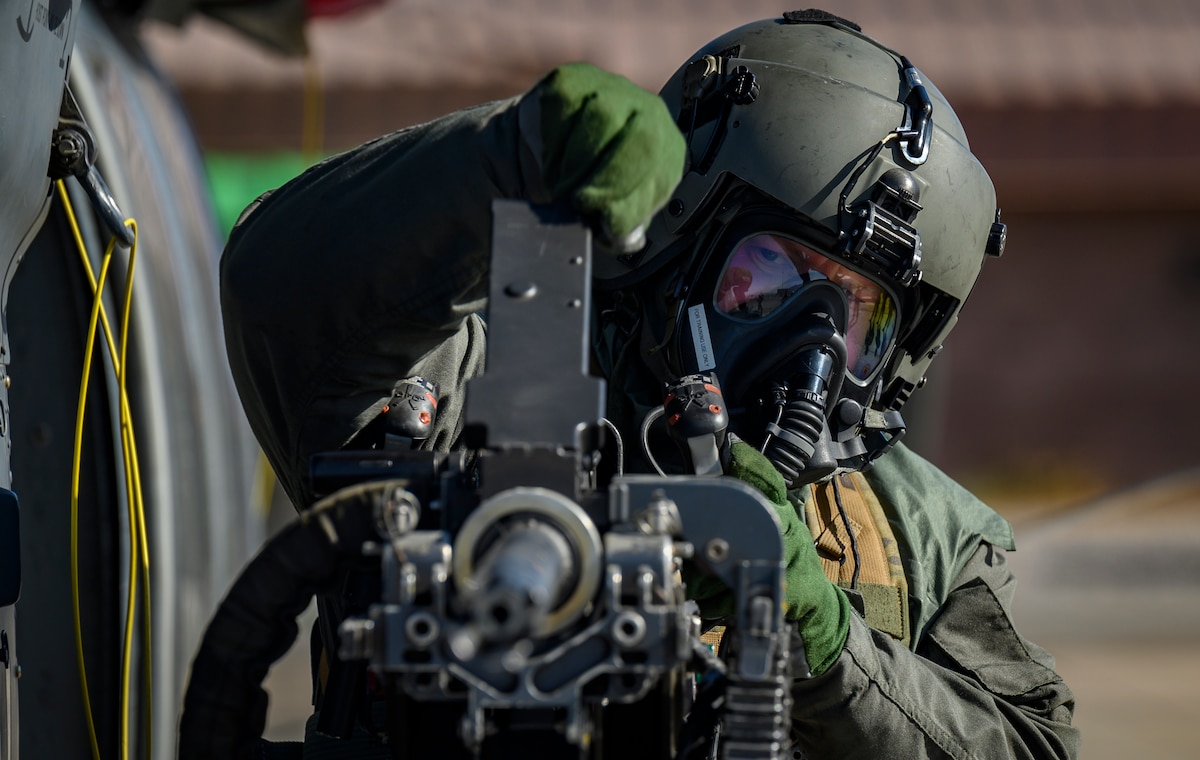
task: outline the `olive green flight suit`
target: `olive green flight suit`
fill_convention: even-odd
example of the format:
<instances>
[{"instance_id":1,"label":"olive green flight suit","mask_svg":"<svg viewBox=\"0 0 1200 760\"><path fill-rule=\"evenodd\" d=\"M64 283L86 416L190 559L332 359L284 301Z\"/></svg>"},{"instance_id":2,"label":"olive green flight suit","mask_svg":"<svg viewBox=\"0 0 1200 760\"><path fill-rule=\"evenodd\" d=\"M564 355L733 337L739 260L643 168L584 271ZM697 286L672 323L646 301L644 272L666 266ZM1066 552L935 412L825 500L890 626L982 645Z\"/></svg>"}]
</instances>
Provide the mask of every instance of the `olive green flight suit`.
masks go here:
<instances>
[{"instance_id":1,"label":"olive green flight suit","mask_svg":"<svg viewBox=\"0 0 1200 760\"><path fill-rule=\"evenodd\" d=\"M246 414L286 491L300 509L313 501L306 475L311 454L340 448L381 411L397 379L418 374L435 382L441 393L433 447L447 451L459 441L465 382L482 371L485 342L484 321L492 198L548 201L534 156L522 136L519 101L509 100L470 109L389 135L327 160L251 206L239 221L221 261L221 294L228 354ZM827 674L794 683L794 724L809 758L1073 758L1080 738L1070 723L1075 699L1056 673L1051 656L1016 633L1010 615L1015 582L1004 561L1014 542L1008 523L941 472L903 446L896 446L867 475L899 544L909 589L910 646L853 618L844 652ZM632 391L610 375L610 386Z\"/></svg>"}]
</instances>

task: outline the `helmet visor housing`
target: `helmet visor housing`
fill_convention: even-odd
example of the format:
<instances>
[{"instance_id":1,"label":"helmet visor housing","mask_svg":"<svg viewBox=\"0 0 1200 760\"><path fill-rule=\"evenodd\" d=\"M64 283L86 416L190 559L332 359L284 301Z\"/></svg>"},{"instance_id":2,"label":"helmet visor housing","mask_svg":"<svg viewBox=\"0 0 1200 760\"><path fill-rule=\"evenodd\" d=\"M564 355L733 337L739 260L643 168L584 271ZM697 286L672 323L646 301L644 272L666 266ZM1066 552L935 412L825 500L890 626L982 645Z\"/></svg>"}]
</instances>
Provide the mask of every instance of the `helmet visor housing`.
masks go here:
<instances>
[{"instance_id":1,"label":"helmet visor housing","mask_svg":"<svg viewBox=\"0 0 1200 760\"><path fill-rule=\"evenodd\" d=\"M768 318L810 284L823 281L837 285L846 297L847 305L845 339L847 354L847 373L858 382L866 382L885 361L897 335L898 311L894 299L879 283L792 237L774 232L762 232L741 238L733 248L718 279L714 295L714 305L717 312L736 320L755 322Z\"/></svg>"}]
</instances>

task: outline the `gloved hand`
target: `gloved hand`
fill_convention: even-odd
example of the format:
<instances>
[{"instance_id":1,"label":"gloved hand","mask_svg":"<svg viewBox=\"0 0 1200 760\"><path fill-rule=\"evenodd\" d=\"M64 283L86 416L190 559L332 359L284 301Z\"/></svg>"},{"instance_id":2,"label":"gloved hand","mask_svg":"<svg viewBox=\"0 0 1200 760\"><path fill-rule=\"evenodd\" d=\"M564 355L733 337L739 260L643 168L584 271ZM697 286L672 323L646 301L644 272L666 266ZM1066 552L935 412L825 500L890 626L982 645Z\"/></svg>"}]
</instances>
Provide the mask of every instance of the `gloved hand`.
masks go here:
<instances>
[{"instance_id":1,"label":"gloved hand","mask_svg":"<svg viewBox=\"0 0 1200 760\"><path fill-rule=\"evenodd\" d=\"M644 226L652 215L666 203L683 173L686 143L661 98L624 78L583 62L557 67L532 90L540 107L540 122L542 179L554 201L568 201L596 230L604 243L620 252L634 252L644 245Z\"/></svg>"},{"instance_id":2,"label":"gloved hand","mask_svg":"<svg viewBox=\"0 0 1200 760\"><path fill-rule=\"evenodd\" d=\"M784 543L785 575L785 617L798 625L811 672L819 676L831 667L842 651L848 634L851 611L849 600L824 574L809 530L787 498L783 478L764 456L745 442L736 439L731 446L731 461L726 473L760 490L773 505L781 523ZM733 614L732 593L719 581L707 576L699 576L693 571L688 579L689 597L697 601L705 618L710 618Z\"/></svg>"}]
</instances>

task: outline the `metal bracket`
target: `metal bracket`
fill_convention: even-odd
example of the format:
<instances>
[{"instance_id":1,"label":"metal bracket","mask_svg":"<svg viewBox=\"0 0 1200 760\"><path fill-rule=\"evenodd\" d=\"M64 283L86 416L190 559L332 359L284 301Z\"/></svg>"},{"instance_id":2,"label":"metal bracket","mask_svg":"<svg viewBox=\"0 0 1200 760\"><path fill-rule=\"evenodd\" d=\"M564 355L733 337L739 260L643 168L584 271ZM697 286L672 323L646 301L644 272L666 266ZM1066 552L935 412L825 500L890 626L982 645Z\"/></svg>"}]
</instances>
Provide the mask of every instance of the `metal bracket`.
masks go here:
<instances>
[{"instance_id":1,"label":"metal bracket","mask_svg":"<svg viewBox=\"0 0 1200 760\"><path fill-rule=\"evenodd\" d=\"M920 280L921 244L920 235L911 224L872 201L865 201L857 206L852 212L854 216L846 243L845 254L862 259L867 268L876 270L907 287L915 286Z\"/></svg>"},{"instance_id":2,"label":"metal bracket","mask_svg":"<svg viewBox=\"0 0 1200 760\"><path fill-rule=\"evenodd\" d=\"M52 137L48 176L55 180L73 176L80 182L96 212L110 231L124 247L131 247L134 241L133 232L125 225L125 218L95 164L96 152L95 140L68 86L64 86L59 122Z\"/></svg>"},{"instance_id":3,"label":"metal bracket","mask_svg":"<svg viewBox=\"0 0 1200 760\"><path fill-rule=\"evenodd\" d=\"M904 80L910 88L904 102L905 116L902 125L897 129L901 150L906 160L915 166L923 165L927 161L932 136L933 118L933 104L921 79L920 73L905 57L901 56Z\"/></svg>"},{"instance_id":4,"label":"metal bracket","mask_svg":"<svg viewBox=\"0 0 1200 760\"><path fill-rule=\"evenodd\" d=\"M487 369L484 375L469 381L466 407L468 424L485 426L487 447L521 447L575 448L581 423L596 423L604 415L604 380L588 375L591 259L590 235L576 219L556 218L552 209L511 201L495 201L488 317Z\"/></svg>"}]
</instances>

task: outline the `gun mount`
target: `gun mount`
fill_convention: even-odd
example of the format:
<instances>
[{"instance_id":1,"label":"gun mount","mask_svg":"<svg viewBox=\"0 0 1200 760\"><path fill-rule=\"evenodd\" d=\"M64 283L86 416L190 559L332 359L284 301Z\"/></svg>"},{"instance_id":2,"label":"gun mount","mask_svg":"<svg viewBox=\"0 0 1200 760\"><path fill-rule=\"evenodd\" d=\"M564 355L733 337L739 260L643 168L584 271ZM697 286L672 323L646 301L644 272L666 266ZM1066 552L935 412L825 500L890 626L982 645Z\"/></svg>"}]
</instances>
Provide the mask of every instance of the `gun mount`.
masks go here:
<instances>
[{"instance_id":1,"label":"gun mount","mask_svg":"<svg viewBox=\"0 0 1200 760\"><path fill-rule=\"evenodd\" d=\"M597 466L601 451L603 382L586 374L591 243L584 227L555 220L523 204L496 202L487 373L469 385L467 442L472 458L422 452L337 452L313 460L314 485L327 496L269 544L247 569L213 619L196 659L181 725L181 757L229 757L247 749L263 729L243 716L259 693L229 694L228 668L263 674L280 649L277 639L314 592L351 567L378 579L376 599L343 617L336 657L343 666L367 668L386 702L387 743L396 758L619 757L782 758L787 750L791 663L799 641L782 616L784 565L778 518L765 498L748 484L726 477L618 475L602 483ZM700 641L701 622L679 573L685 559L731 588L736 601L719 657ZM569 343L576 353L546 350L543 325ZM517 278L539 272L537 282Z\"/></svg>"}]
</instances>

